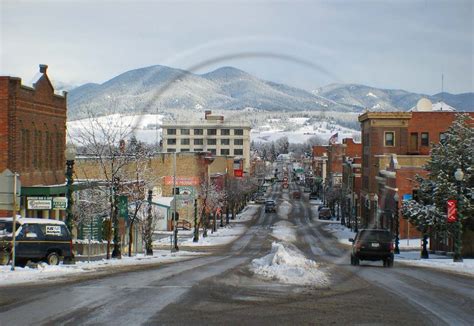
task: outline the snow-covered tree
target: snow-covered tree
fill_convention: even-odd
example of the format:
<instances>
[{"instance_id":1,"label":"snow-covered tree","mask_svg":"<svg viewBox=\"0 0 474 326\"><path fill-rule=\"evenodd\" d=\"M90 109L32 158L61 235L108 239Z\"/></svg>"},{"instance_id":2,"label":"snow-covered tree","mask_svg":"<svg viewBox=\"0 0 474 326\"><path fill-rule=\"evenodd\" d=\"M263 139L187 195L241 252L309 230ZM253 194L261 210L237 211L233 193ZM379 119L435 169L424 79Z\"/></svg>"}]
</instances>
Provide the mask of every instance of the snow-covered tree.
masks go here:
<instances>
[{"instance_id":1,"label":"snow-covered tree","mask_svg":"<svg viewBox=\"0 0 474 326\"><path fill-rule=\"evenodd\" d=\"M418 177L419 188L418 192L419 198L417 202L413 200L404 202L402 208L402 214L424 233L448 230L450 234L456 236L455 249L460 256L462 230L466 227L474 230L474 202L473 198L474 190L474 121L468 114L459 114L447 132L443 134L443 139L440 143L433 146L430 159L424 168L429 172L427 178ZM447 202L450 198L457 200L458 223L447 223ZM455 179L455 173L458 169L464 172L464 178L460 182Z\"/></svg>"}]
</instances>

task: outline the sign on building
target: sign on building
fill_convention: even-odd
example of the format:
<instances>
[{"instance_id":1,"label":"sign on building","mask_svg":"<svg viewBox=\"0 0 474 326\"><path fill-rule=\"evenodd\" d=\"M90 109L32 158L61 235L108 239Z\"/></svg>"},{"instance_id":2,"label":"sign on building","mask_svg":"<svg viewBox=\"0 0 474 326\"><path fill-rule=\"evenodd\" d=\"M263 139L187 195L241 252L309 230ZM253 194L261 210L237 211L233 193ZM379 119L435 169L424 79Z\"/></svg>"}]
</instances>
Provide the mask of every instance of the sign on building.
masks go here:
<instances>
[{"instance_id":1,"label":"sign on building","mask_svg":"<svg viewBox=\"0 0 474 326\"><path fill-rule=\"evenodd\" d=\"M199 185L200 181L199 177L176 177L176 186L188 186ZM174 180L173 176L165 176L164 179L164 184L172 186L174 184Z\"/></svg>"},{"instance_id":2,"label":"sign on building","mask_svg":"<svg viewBox=\"0 0 474 326\"><path fill-rule=\"evenodd\" d=\"M27 209L32 210L48 210L52 209L52 197L27 197Z\"/></svg>"},{"instance_id":3,"label":"sign on building","mask_svg":"<svg viewBox=\"0 0 474 326\"><path fill-rule=\"evenodd\" d=\"M53 197L52 202L52 206L53 210L66 210L68 205L68 201L66 197Z\"/></svg>"}]
</instances>

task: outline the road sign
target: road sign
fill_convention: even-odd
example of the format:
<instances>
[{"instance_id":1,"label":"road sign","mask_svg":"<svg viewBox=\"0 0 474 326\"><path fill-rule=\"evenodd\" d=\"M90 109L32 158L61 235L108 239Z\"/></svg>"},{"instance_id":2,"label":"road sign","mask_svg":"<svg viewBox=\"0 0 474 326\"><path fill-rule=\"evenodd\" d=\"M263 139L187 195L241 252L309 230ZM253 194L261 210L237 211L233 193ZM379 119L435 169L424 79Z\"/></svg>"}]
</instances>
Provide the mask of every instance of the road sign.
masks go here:
<instances>
[{"instance_id":1,"label":"road sign","mask_svg":"<svg viewBox=\"0 0 474 326\"><path fill-rule=\"evenodd\" d=\"M450 223L455 223L457 220L457 204L456 200L448 200L447 203L447 222Z\"/></svg>"}]
</instances>

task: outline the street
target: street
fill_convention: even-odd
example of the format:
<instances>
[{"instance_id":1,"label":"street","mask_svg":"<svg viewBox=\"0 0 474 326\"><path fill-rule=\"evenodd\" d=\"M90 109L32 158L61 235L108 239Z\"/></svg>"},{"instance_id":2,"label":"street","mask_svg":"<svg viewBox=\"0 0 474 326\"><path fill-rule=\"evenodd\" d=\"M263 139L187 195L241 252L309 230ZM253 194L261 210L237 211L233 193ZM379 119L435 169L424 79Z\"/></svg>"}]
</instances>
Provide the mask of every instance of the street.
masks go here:
<instances>
[{"instance_id":1,"label":"street","mask_svg":"<svg viewBox=\"0 0 474 326\"><path fill-rule=\"evenodd\" d=\"M76 280L59 284L5 287L0 289L0 325L48 325L67 324L74 325L111 324L115 325L164 324L260 324L339 324L472 325L474 318L474 280L470 277L403 265L395 261L394 268L384 268L380 262L368 263L363 261L361 266L350 266L349 250L325 232L313 214L306 196L299 199L290 199L289 195L296 186L292 183L289 190L283 190L278 183L273 185L272 197L277 200L278 205L287 204L290 208L285 217L278 213L265 213L263 209L259 210L247 232L240 238L226 248L211 255L137 271L120 273L91 280ZM252 259L263 257L269 253L274 239L271 234L272 226L284 220L292 224L297 236L294 245L308 257L321 264L320 268L329 275L330 285L315 287L286 284L256 276L249 268Z\"/></svg>"}]
</instances>

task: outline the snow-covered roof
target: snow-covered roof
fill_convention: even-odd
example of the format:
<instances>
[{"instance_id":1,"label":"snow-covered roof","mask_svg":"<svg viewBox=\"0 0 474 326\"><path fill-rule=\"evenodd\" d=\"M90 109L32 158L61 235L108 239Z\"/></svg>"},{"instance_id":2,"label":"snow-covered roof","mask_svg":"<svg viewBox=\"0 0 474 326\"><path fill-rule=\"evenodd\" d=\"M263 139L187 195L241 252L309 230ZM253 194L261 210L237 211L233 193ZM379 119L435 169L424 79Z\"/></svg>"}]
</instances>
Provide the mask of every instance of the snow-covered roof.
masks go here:
<instances>
[{"instance_id":1,"label":"snow-covered roof","mask_svg":"<svg viewBox=\"0 0 474 326\"><path fill-rule=\"evenodd\" d=\"M446 102L439 101L439 102L431 104L431 110L421 109L419 108L418 104L413 107L408 111L410 112L422 112L441 111L452 112L457 111L455 108L445 103Z\"/></svg>"}]
</instances>

